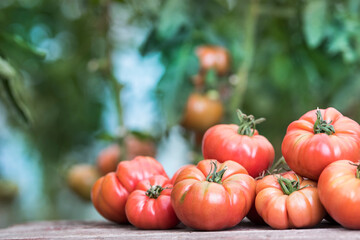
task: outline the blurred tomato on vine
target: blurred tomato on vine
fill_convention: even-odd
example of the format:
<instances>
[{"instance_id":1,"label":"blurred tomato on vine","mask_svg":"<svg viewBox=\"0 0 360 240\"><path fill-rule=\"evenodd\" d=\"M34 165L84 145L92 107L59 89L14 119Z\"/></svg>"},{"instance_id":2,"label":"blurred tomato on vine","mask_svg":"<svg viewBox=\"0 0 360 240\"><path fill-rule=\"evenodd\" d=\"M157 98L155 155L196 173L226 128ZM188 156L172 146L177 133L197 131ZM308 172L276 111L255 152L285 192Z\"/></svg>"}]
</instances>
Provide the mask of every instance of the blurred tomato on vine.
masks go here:
<instances>
[{"instance_id":1,"label":"blurred tomato on vine","mask_svg":"<svg viewBox=\"0 0 360 240\"><path fill-rule=\"evenodd\" d=\"M187 101L183 117L181 124L187 129L202 132L206 131L210 127L220 122L223 116L224 112L223 104L220 100L218 95L214 94L201 94L195 92L190 95Z\"/></svg>"},{"instance_id":2,"label":"blurred tomato on vine","mask_svg":"<svg viewBox=\"0 0 360 240\"><path fill-rule=\"evenodd\" d=\"M97 158L96 164L101 174L104 175L110 172L111 172L115 171L118 164L121 158L122 152L121 147L117 144L113 144L102 150L99 154Z\"/></svg>"},{"instance_id":3,"label":"blurred tomato on vine","mask_svg":"<svg viewBox=\"0 0 360 240\"><path fill-rule=\"evenodd\" d=\"M126 136L124 140L124 144L126 149L126 153L127 159L132 159L137 156L146 156L155 157L156 153L156 146L155 141L151 138L147 136L139 136L132 134L130 134Z\"/></svg>"},{"instance_id":4,"label":"blurred tomato on vine","mask_svg":"<svg viewBox=\"0 0 360 240\"><path fill-rule=\"evenodd\" d=\"M211 69L217 70L216 71L219 76L220 75L224 75L228 73L230 68L230 56L228 51L223 47L219 46L207 45L202 45L204 46L199 46L196 50L196 55L198 56L200 64L200 67L202 71L207 71Z\"/></svg>"},{"instance_id":5,"label":"blurred tomato on vine","mask_svg":"<svg viewBox=\"0 0 360 240\"><path fill-rule=\"evenodd\" d=\"M100 176L100 174L98 170L95 166L88 164L77 164L72 166L71 166L69 170L68 169L67 180L68 186L78 195L85 200L90 200L91 192L92 187L97 180Z\"/></svg>"}]
</instances>

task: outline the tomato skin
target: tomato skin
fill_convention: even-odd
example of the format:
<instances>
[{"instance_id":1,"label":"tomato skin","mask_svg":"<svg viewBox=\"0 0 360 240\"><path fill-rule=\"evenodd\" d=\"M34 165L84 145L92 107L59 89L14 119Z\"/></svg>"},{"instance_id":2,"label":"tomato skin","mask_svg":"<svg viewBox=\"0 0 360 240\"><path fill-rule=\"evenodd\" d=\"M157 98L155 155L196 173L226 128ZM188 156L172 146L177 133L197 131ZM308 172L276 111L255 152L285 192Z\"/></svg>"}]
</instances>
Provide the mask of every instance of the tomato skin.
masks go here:
<instances>
[{"instance_id":1,"label":"tomato skin","mask_svg":"<svg viewBox=\"0 0 360 240\"><path fill-rule=\"evenodd\" d=\"M255 200L255 206L258 213L269 226L276 229L299 228L303 228L312 227L321 222L321 221L325 215L325 211L320 201L316 186L316 182L309 180L305 180L301 177L299 177L300 187L308 186L302 189L295 191L289 195L285 194L282 190L275 175L268 175L258 182L256 190L257 194ZM289 172L280 175L283 176L281 177L293 180L297 180L296 174Z\"/></svg>"},{"instance_id":2,"label":"tomato skin","mask_svg":"<svg viewBox=\"0 0 360 240\"><path fill-rule=\"evenodd\" d=\"M128 218L129 222L138 228L143 229L169 229L174 227L180 222L176 216L171 204L171 200L170 196L173 185L171 184L169 179L161 175L156 175L146 180L140 181L135 190L131 193L127 200L125 209L127 218ZM155 186L158 185L165 188L156 199L146 196L146 191L152 187L150 186Z\"/></svg>"},{"instance_id":3,"label":"tomato skin","mask_svg":"<svg viewBox=\"0 0 360 240\"><path fill-rule=\"evenodd\" d=\"M113 144L106 148L101 151L98 156L97 159L96 163L97 167L102 175L115 171L120 160L120 158L122 153L120 146L116 144Z\"/></svg>"},{"instance_id":4,"label":"tomato skin","mask_svg":"<svg viewBox=\"0 0 360 240\"><path fill-rule=\"evenodd\" d=\"M323 171L320 176L318 184L319 194L320 199L328 213L333 219L344 227L351 229L360 229L360 179L356 178L356 166L351 165L349 160L339 160L328 165Z\"/></svg>"},{"instance_id":5,"label":"tomato skin","mask_svg":"<svg viewBox=\"0 0 360 240\"><path fill-rule=\"evenodd\" d=\"M323 119L328 122L332 121L331 124L335 129L335 133L331 135L324 133L315 134L313 129L316 119L316 110L309 111L298 120L291 123L288 128L282 144L282 153L286 161L290 168L300 175L314 180L318 179L323 169L329 164L337 160L346 159L354 162L360 159L360 125L351 119L344 116L335 109L330 107L324 110L320 109Z\"/></svg>"},{"instance_id":6,"label":"tomato skin","mask_svg":"<svg viewBox=\"0 0 360 240\"><path fill-rule=\"evenodd\" d=\"M105 218L111 221L122 224L128 222L125 214L125 206L129 193L122 185L116 176L115 172L111 172L97 180L92 189L91 196L92 201L94 206L99 213Z\"/></svg>"},{"instance_id":7,"label":"tomato skin","mask_svg":"<svg viewBox=\"0 0 360 240\"><path fill-rule=\"evenodd\" d=\"M227 161L221 164L214 160L202 160L195 166L188 167L181 171L175 181L175 185L171 194L171 200L176 214L182 223L194 229L203 230L219 230L232 227L239 223L245 216L248 212L255 197L255 180L247 174L247 170L239 164L233 161ZM226 165L228 169L224 173L221 184L213 182L206 181L206 178L211 169L211 161L214 161L220 172Z\"/></svg>"},{"instance_id":8,"label":"tomato skin","mask_svg":"<svg viewBox=\"0 0 360 240\"><path fill-rule=\"evenodd\" d=\"M205 131L210 127L220 122L223 116L224 108L223 110L223 105L220 100L212 99L205 95L197 93L192 93L189 97L187 103L185 107L184 115L181 124L187 129L201 132Z\"/></svg>"},{"instance_id":9,"label":"tomato skin","mask_svg":"<svg viewBox=\"0 0 360 240\"><path fill-rule=\"evenodd\" d=\"M177 177L181 171L188 167L193 167L196 165L190 164L186 165L185 165L179 168L174 174L170 181L173 186Z\"/></svg>"},{"instance_id":10,"label":"tomato skin","mask_svg":"<svg viewBox=\"0 0 360 240\"><path fill-rule=\"evenodd\" d=\"M168 177L162 165L152 157L144 156L136 156L133 160L129 161L123 161L119 163L116 173L117 177L119 180L127 190L128 192L132 192L135 188L138 183L143 180L155 175L162 175Z\"/></svg>"},{"instance_id":11,"label":"tomato skin","mask_svg":"<svg viewBox=\"0 0 360 240\"><path fill-rule=\"evenodd\" d=\"M119 223L126 223L127 221L125 213L125 206L128 196L135 188L138 183L155 175L160 175L167 176L161 164L151 157L139 156L130 161L123 161L118 164L117 171L109 173L97 180L92 189L91 196L93 204L99 213L105 218L111 221Z\"/></svg>"},{"instance_id":12,"label":"tomato skin","mask_svg":"<svg viewBox=\"0 0 360 240\"><path fill-rule=\"evenodd\" d=\"M202 147L203 155L205 159L215 159L221 162L228 160L232 160L237 162L243 166L248 172L250 176L257 177L262 171L267 169L272 163L275 155L273 145L263 136L258 134L257 129L253 136L241 135L237 132L239 127L234 124L220 124L214 126L207 130L203 138Z\"/></svg>"},{"instance_id":13,"label":"tomato skin","mask_svg":"<svg viewBox=\"0 0 360 240\"><path fill-rule=\"evenodd\" d=\"M146 156L155 157L156 153L156 146L153 140L149 139L140 139L140 138L130 134L125 137L124 142L126 150L127 159L132 159L136 157L137 156Z\"/></svg>"},{"instance_id":14,"label":"tomato skin","mask_svg":"<svg viewBox=\"0 0 360 240\"><path fill-rule=\"evenodd\" d=\"M217 72L218 75L224 75L229 72L230 64L230 57L228 51L224 48L219 46L203 45L205 46L201 46L196 49L196 55L198 56L200 63L201 70L206 71L213 69Z\"/></svg>"},{"instance_id":15,"label":"tomato skin","mask_svg":"<svg viewBox=\"0 0 360 240\"><path fill-rule=\"evenodd\" d=\"M88 201L90 200L91 190L93 185L100 176L100 175L96 167L92 165L88 164L76 164L71 167L68 172L67 177L67 182L70 188L78 195L83 199Z\"/></svg>"}]
</instances>

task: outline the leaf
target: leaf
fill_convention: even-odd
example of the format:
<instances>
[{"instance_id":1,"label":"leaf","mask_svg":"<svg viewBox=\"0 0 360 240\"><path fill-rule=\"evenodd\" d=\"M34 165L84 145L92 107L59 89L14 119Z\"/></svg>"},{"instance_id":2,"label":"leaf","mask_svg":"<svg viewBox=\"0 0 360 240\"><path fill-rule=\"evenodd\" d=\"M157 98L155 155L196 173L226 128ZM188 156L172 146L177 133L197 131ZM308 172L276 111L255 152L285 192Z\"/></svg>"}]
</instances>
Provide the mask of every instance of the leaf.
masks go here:
<instances>
[{"instance_id":1,"label":"leaf","mask_svg":"<svg viewBox=\"0 0 360 240\"><path fill-rule=\"evenodd\" d=\"M292 80L291 75L293 71L293 66L291 60L285 55L278 55L271 61L270 74L274 83L279 89L286 90L289 86Z\"/></svg>"},{"instance_id":2,"label":"leaf","mask_svg":"<svg viewBox=\"0 0 360 240\"><path fill-rule=\"evenodd\" d=\"M4 94L2 95L5 95L12 106L22 119L24 122L29 123L29 112L26 108L24 104L21 100L20 95L16 88L17 84L19 84L17 80L18 80L19 77L16 70L15 70L9 62L4 59L0 57L0 91L2 90Z\"/></svg>"},{"instance_id":3,"label":"leaf","mask_svg":"<svg viewBox=\"0 0 360 240\"><path fill-rule=\"evenodd\" d=\"M29 115L29 111L27 111L24 105L21 101L16 93L13 88L12 85L9 80L5 79L4 78L0 76L0 85L2 85L2 87L0 89L4 91L10 103L15 110L25 123L27 124L30 122Z\"/></svg>"},{"instance_id":4,"label":"leaf","mask_svg":"<svg viewBox=\"0 0 360 240\"><path fill-rule=\"evenodd\" d=\"M151 141L155 139L150 133L141 131L133 130L132 131L131 129L130 134L134 136L138 139L142 141L146 141L149 140Z\"/></svg>"},{"instance_id":5,"label":"leaf","mask_svg":"<svg viewBox=\"0 0 360 240\"><path fill-rule=\"evenodd\" d=\"M168 39L172 38L183 26L189 24L189 19L190 19L187 15L187 11L188 1L180 0L182 1L176 0L167 0L163 8L160 13L158 25L158 33L161 38Z\"/></svg>"},{"instance_id":6,"label":"leaf","mask_svg":"<svg viewBox=\"0 0 360 240\"><path fill-rule=\"evenodd\" d=\"M208 87L212 88L216 88L217 86L218 79L216 74L216 70L215 69L211 69L207 71L205 77L205 82Z\"/></svg>"},{"instance_id":7,"label":"leaf","mask_svg":"<svg viewBox=\"0 0 360 240\"><path fill-rule=\"evenodd\" d=\"M38 50L33 46L24 40L21 36L17 35L10 34L6 33L0 33L0 39L1 41L5 41L34 55L41 58L42 59L44 59L46 55L44 52Z\"/></svg>"},{"instance_id":8,"label":"leaf","mask_svg":"<svg viewBox=\"0 0 360 240\"><path fill-rule=\"evenodd\" d=\"M347 111L349 108L359 102L360 98L358 93L360 90L360 81L357 76L359 75L355 73L355 76L353 76L340 87L332 98L332 100L329 105L333 106L343 112ZM351 97L348 96L353 96Z\"/></svg>"},{"instance_id":9,"label":"leaf","mask_svg":"<svg viewBox=\"0 0 360 240\"><path fill-rule=\"evenodd\" d=\"M14 68L4 59L0 57L0 76L6 79L10 79L15 78L16 74L16 72Z\"/></svg>"},{"instance_id":10,"label":"leaf","mask_svg":"<svg viewBox=\"0 0 360 240\"><path fill-rule=\"evenodd\" d=\"M193 87L190 80L190 75L195 73L196 65L193 60L194 55L193 52L193 48L189 45L183 45L180 49L174 52L175 59L171 63L166 66L166 70L162 77L158 83L157 88L158 100L162 110L167 122L167 126L170 127L176 125L180 121L186 101Z\"/></svg>"},{"instance_id":11,"label":"leaf","mask_svg":"<svg viewBox=\"0 0 360 240\"><path fill-rule=\"evenodd\" d=\"M303 17L303 29L305 37L307 44L311 47L317 47L325 37L325 29L327 22L327 15L328 7L327 0L308 0L305 2L305 6L302 17Z\"/></svg>"},{"instance_id":12,"label":"leaf","mask_svg":"<svg viewBox=\"0 0 360 240\"><path fill-rule=\"evenodd\" d=\"M101 140L109 142L115 142L117 141L117 137L110 133L108 132L102 131L100 132L95 134L95 138L99 140Z\"/></svg>"}]
</instances>

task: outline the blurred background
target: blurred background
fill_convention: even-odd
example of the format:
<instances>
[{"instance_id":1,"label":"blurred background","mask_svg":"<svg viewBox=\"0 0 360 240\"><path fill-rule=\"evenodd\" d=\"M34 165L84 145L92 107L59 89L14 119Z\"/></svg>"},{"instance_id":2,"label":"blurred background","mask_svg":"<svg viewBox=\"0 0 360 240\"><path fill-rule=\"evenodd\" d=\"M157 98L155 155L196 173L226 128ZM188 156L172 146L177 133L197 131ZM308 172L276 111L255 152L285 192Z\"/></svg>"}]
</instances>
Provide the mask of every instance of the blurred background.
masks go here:
<instances>
[{"instance_id":1,"label":"blurred background","mask_svg":"<svg viewBox=\"0 0 360 240\"><path fill-rule=\"evenodd\" d=\"M257 127L259 132L270 140L276 150L276 159L281 158L281 143L288 124L309 110L331 106L359 122L360 118L360 0L345 1L307 0L298 1L282 0L269 1L259 0L198 0L154 0L150 1L70 0L47 1L43 0L0 0L0 228L23 221L54 219L102 219L95 211L89 199L89 189L98 177L115 168L118 161L128 159L140 154L155 156L163 165L170 177L180 166L201 160L201 139L205 130L216 123L237 123L235 112L237 108L256 117L264 117L268 120Z\"/></svg>"}]
</instances>

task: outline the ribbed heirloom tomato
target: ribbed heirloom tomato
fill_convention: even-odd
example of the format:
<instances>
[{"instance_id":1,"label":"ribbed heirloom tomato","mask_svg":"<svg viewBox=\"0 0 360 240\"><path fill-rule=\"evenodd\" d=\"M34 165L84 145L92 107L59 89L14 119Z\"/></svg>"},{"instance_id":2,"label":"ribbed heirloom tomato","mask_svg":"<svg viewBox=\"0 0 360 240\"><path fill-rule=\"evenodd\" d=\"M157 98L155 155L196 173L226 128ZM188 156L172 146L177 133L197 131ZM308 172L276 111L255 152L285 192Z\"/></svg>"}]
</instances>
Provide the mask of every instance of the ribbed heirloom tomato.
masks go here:
<instances>
[{"instance_id":1,"label":"ribbed heirloom tomato","mask_svg":"<svg viewBox=\"0 0 360 240\"><path fill-rule=\"evenodd\" d=\"M174 174L170 181L172 185L173 184L174 184L177 177L181 171L188 167L193 167L196 165L190 164L186 165L185 165L179 168Z\"/></svg>"},{"instance_id":2,"label":"ribbed heirloom tomato","mask_svg":"<svg viewBox=\"0 0 360 240\"><path fill-rule=\"evenodd\" d=\"M220 164L215 160L202 160L196 166L190 166L181 171L177 177L171 195L171 200L176 214L182 223L192 228L200 230L218 230L233 227L241 221L249 211L255 195L255 181L240 164L233 161L226 161Z\"/></svg>"},{"instance_id":3,"label":"ribbed heirloom tomato","mask_svg":"<svg viewBox=\"0 0 360 240\"><path fill-rule=\"evenodd\" d=\"M330 107L324 110L320 109L310 111L305 114L298 120L291 123L288 128L282 144L282 153L286 161L290 168L300 175L315 180L317 180L324 168L329 164L337 160L346 159L355 162L360 159L360 127L358 123L349 118L344 116L335 109Z\"/></svg>"},{"instance_id":4,"label":"ribbed heirloom tomato","mask_svg":"<svg viewBox=\"0 0 360 240\"><path fill-rule=\"evenodd\" d=\"M232 160L241 164L248 172L250 176L257 177L262 171L267 169L272 164L274 157L274 149L272 145L264 136L260 135L256 129L256 125L265 120L262 118L257 120L251 115L248 116L242 113L238 109L238 116L240 121L240 125L230 124L222 124L216 125L207 130L203 138L202 147L203 155L205 159L215 159L221 162L228 160Z\"/></svg>"},{"instance_id":5,"label":"ribbed heirloom tomato","mask_svg":"<svg viewBox=\"0 0 360 240\"><path fill-rule=\"evenodd\" d=\"M97 180L92 189L91 196L93 204L99 213L105 218L111 221L119 223L126 223L127 219L125 213L125 206L128 196L135 188L138 183L143 180L155 175L160 175L167 176L161 164L151 157L139 156L130 161L123 161L119 163L116 172L111 172Z\"/></svg>"},{"instance_id":6,"label":"ribbed heirloom tomato","mask_svg":"<svg viewBox=\"0 0 360 240\"><path fill-rule=\"evenodd\" d=\"M328 165L321 173L318 184L319 194L320 199L330 216L344 227L352 229L360 229L360 163L355 164L347 160L339 160Z\"/></svg>"},{"instance_id":7,"label":"ribbed heirloom tomato","mask_svg":"<svg viewBox=\"0 0 360 240\"><path fill-rule=\"evenodd\" d=\"M325 214L325 211L320 201L316 186L316 182L309 180L305 180L292 172L289 172L278 175L269 175L265 177L257 182L256 191L255 206L258 213L269 226L276 229L297 228L302 228L311 227L321 222Z\"/></svg>"},{"instance_id":8,"label":"ribbed heirloom tomato","mask_svg":"<svg viewBox=\"0 0 360 240\"><path fill-rule=\"evenodd\" d=\"M129 196L125 207L126 215L130 223L139 228L144 229L167 229L175 227L179 222L172 207L170 195L173 186L168 178L161 175L157 175L145 180L139 182L135 190Z\"/></svg>"}]
</instances>

